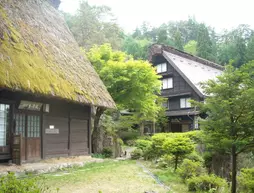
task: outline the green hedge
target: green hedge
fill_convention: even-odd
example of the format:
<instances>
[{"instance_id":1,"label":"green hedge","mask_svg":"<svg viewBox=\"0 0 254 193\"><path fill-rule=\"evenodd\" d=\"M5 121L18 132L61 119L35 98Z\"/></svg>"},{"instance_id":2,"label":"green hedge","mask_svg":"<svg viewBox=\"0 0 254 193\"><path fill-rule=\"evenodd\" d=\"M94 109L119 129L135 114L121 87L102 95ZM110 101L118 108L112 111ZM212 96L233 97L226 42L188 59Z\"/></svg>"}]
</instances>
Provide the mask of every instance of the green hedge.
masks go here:
<instances>
[{"instance_id":1,"label":"green hedge","mask_svg":"<svg viewBox=\"0 0 254 193\"><path fill-rule=\"evenodd\" d=\"M254 168L243 168L245 169L241 169L240 175L238 177L239 189L238 187L239 191L240 192L249 193L253 193L254 191Z\"/></svg>"},{"instance_id":2,"label":"green hedge","mask_svg":"<svg viewBox=\"0 0 254 193\"><path fill-rule=\"evenodd\" d=\"M207 191L217 193L223 193L227 192L227 185L226 180L221 178L214 175L206 175L208 174L204 175L193 177L187 180L188 188L189 191L193 191L202 192Z\"/></svg>"}]
</instances>

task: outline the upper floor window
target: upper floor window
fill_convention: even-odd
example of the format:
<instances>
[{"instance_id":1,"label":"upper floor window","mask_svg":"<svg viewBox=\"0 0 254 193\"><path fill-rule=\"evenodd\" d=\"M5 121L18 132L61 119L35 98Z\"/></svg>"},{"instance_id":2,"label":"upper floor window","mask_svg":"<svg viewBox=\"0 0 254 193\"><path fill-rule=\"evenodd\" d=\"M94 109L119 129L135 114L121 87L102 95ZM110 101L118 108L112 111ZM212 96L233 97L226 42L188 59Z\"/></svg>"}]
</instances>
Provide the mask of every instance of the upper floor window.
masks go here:
<instances>
[{"instance_id":1,"label":"upper floor window","mask_svg":"<svg viewBox=\"0 0 254 193\"><path fill-rule=\"evenodd\" d=\"M190 102L191 98L181 98L180 101L180 108L190 108L191 107L191 103Z\"/></svg>"},{"instance_id":2,"label":"upper floor window","mask_svg":"<svg viewBox=\"0 0 254 193\"><path fill-rule=\"evenodd\" d=\"M173 78L166 78L162 80L162 88L165 89L173 88Z\"/></svg>"},{"instance_id":3,"label":"upper floor window","mask_svg":"<svg viewBox=\"0 0 254 193\"><path fill-rule=\"evenodd\" d=\"M167 63L161 63L163 64L159 64L155 67L157 68L157 73L160 73L168 71L167 70Z\"/></svg>"}]
</instances>

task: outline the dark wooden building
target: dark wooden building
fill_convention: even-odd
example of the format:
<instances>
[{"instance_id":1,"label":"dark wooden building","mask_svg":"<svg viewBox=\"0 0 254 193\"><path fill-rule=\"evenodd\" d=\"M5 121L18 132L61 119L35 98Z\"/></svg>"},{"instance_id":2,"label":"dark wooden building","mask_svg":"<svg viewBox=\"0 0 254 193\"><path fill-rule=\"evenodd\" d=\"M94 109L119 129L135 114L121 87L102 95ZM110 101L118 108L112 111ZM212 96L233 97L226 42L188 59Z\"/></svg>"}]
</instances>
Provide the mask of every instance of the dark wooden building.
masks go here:
<instances>
[{"instance_id":1,"label":"dark wooden building","mask_svg":"<svg viewBox=\"0 0 254 193\"><path fill-rule=\"evenodd\" d=\"M92 106L98 106L108 108L115 108L115 104L102 82L90 63L80 52L78 44L76 43L63 18L48 1L42 0L35 0L23 1L15 0L11 1L5 0L1 0L0 3L0 160L16 159L18 154L23 161L31 161L54 157L81 155L85 155L91 153L91 110ZM18 143L20 148L15 147Z\"/></svg>"},{"instance_id":2,"label":"dark wooden building","mask_svg":"<svg viewBox=\"0 0 254 193\"><path fill-rule=\"evenodd\" d=\"M219 65L201 58L192 55L176 49L172 47L161 45L155 44L150 47L149 54L149 61L157 68L157 73L161 75L162 86L161 95L167 99L166 103L164 104L166 108L166 114L168 118L169 122L168 127L165 131L174 132L183 132L195 129L198 129L198 125L199 111L194 107L192 107L189 101L190 99L198 101L204 101L205 95L199 83L215 78L222 73L223 67Z\"/></svg>"}]
</instances>

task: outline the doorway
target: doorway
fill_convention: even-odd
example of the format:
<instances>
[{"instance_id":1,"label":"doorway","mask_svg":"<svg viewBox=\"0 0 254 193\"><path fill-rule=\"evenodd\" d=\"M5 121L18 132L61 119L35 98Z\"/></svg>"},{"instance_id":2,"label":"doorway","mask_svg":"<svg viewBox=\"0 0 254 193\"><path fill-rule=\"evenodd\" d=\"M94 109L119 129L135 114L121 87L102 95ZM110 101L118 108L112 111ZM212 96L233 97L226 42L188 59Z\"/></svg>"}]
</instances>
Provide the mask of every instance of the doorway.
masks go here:
<instances>
[{"instance_id":1,"label":"doorway","mask_svg":"<svg viewBox=\"0 0 254 193\"><path fill-rule=\"evenodd\" d=\"M22 147L21 158L22 160L31 161L37 160L41 159L41 118L40 113L37 113L17 112L14 117L15 121L15 134L21 134L22 136Z\"/></svg>"}]
</instances>

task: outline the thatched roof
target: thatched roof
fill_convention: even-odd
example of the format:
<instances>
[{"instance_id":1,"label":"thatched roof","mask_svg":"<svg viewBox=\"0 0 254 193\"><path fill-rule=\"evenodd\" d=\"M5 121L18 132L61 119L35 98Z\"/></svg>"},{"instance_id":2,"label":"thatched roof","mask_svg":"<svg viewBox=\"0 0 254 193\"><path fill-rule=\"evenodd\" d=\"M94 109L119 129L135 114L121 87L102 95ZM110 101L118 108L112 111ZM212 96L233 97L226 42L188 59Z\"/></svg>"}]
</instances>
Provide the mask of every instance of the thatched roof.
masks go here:
<instances>
[{"instance_id":1,"label":"thatched roof","mask_svg":"<svg viewBox=\"0 0 254 193\"><path fill-rule=\"evenodd\" d=\"M31 93L38 95L53 97L70 100L76 102L84 104L90 104L103 107L115 108L115 104L99 77L87 59L83 57L76 42L66 24L62 16L50 4L48 0L27 0L23 1L17 0L0 0L0 89L4 89L16 91L21 91Z\"/></svg>"}]
</instances>

